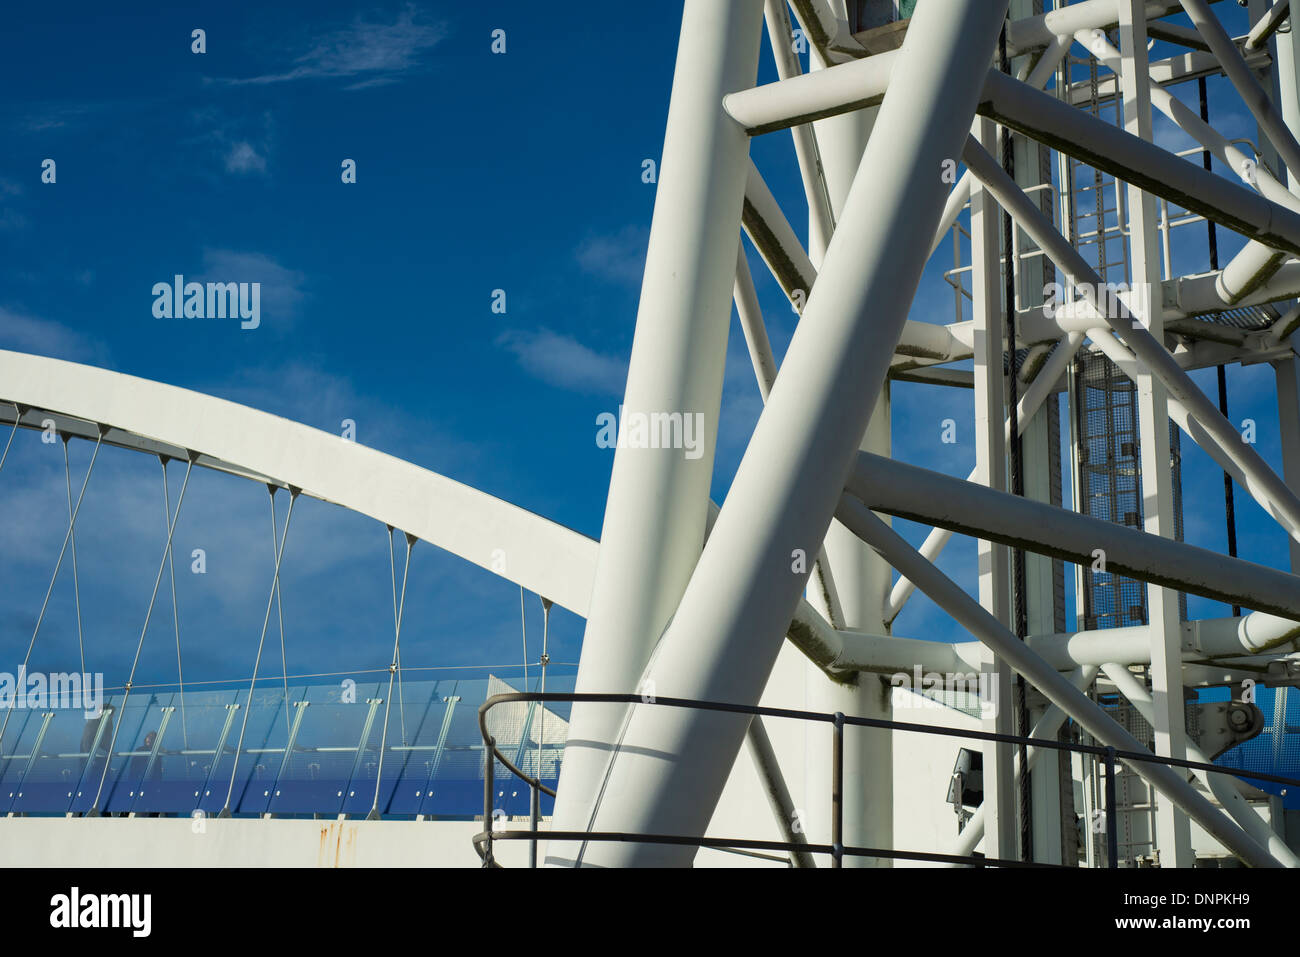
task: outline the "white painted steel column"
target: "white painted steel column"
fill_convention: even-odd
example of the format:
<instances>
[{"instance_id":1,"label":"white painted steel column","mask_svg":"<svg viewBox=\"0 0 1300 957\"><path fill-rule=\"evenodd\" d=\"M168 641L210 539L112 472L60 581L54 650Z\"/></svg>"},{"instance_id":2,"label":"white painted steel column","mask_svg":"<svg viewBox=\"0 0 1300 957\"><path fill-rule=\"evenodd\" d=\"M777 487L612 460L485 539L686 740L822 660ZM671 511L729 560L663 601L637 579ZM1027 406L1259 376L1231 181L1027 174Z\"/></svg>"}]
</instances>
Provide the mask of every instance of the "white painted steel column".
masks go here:
<instances>
[{"instance_id":1,"label":"white painted steel column","mask_svg":"<svg viewBox=\"0 0 1300 957\"><path fill-rule=\"evenodd\" d=\"M1294 28L1275 35L1270 41L1271 49L1275 51L1275 64L1279 105L1284 122L1293 134L1300 132L1300 78L1297 67L1300 62L1300 33ZM1287 182L1293 194L1300 195L1300 170L1287 168Z\"/></svg>"},{"instance_id":2,"label":"white painted steel column","mask_svg":"<svg viewBox=\"0 0 1300 957\"><path fill-rule=\"evenodd\" d=\"M988 189L976 180L971 186L972 311L975 326L974 355L976 466L973 481L1004 492L1008 490L1007 461L1008 430L1004 425L1005 408L1003 284L1001 263L1002 212ZM986 856L1010 859L1018 858L1017 793L1014 778L1014 748L1009 744L986 742L983 749L984 814L987 825ZM1010 626L1009 555L1006 545L977 540L979 603L1004 626ZM990 675L988 685L994 702L982 720L982 730L1001 734L1015 734L1012 673L1006 662L982 647L980 670ZM997 126L982 116L975 123L971 134L995 155L998 150Z\"/></svg>"},{"instance_id":3,"label":"white painted steel column","mask_svg":"<svg viewBox=\"0 0 1300 957\"><path fill-rule=\"evenodd\" d=\"M844 735L844 780L852 784L844 792L843 839L847 845L893 847L893 814L892 731L850 727ZM841 524L833 521L825 537L824 552L834 577L846 628L875 633L885 632L884 608L893 573L889 566ZM839 222L879 111L875 107L820 120L810 126L815 132L832 221ZM847 683L835 682L819 667L808 661L803 666L806 710L890 719L890 686L875 674L861 674ZM805 811L808 841L831 843L832 734L825 725L805 724ZM860 448L888 457L891 447L889 388L886 382L880 393ZM810 216L809 254L819 273L824 263L827 245L819 230L816 216ZM865 858L845 858L845 867L889 867L890 861ZM809 600L829 619L828 611L813 587L808 588ZM815 52L811 56L813 70L826 68ZM848 17L841 1L835 13Z\"/></svg>"},{"instance_id":4,"label":"white painted steel column","mask_svg":"<svg viewBox=\"0 0 1300 957\"><path fill-rule=\"evenodd\" d=\"M1043 748L1031 777L1032 852L1035 861L1057 864L1064 861L1061 753ZM1050 433L1057 399L1052 393L1045 404L1033 412L1029 420L1018 422L1022 437L1020 449L1024 496L1048 503L1053 499L1052 475L1059 472L1059 460L1054 464L1050 458L1056 446ZM1023 559L1027 634L1052 632L1065 625L1056 618L1057 595L1054 587L1059 566L1052 558L1025 552ZM1048 148L1026 137L1013 137L1016 182L1026 189L1039 189L1029 195L1050 216L1054 207L1051 177L1043 175L1043 160L1050 152ZM1016 261L1018 307L1039 305L1046 297L1050 261L1044 254ZM1030 84L1041 89L1059 62L1059 42L1045 50L1043 60L1030 71L1030 57L1013 59L1013 75L1043 79ZM1034 0L1011 0L1011 22L1034 16L1034 6L1046 6ZM1027 690L1030 725L1036 728L1046 708L1037 693ZM1015 247L1021 254L1029 250L1030 242L1017 226ZM1073 819L1071 815L1068 845L1073 848ZM1024 380L1017 380L1018 393L1025 390Z\"/></svg>"},{"instance_id":5,"label":"white painted steel column","mask_svg":"<svg viewBox=\"0 0 1300 957\"><path fill-rule=\"evenodd\" d=\"M749 145L746 133L722 110L722 96L753 85L756 80L763 0L686 0L623 413L701 413L705 424L704 454L691 460L682 449L618 449L615 456L576 690L582 692L633 692L653 646L676 607L704 542ZM585 829L609 752L626 709L611 705L574 705L553 823L557 829ZM561 862L571 849L552 844L548 861Z\"/></svg>"},{"instance_id":6,"label":"white painted steel column","mask_svg":"<svg viewBox=\"0 0 1300 957\"><path fill-rule=\"evenodd\" d=\"M1155 754L1182 759L1186 758L1186 730L1182 680L1181 625L1178 594L1169 588L1147 586L1154 710ZM1140 365L1137 381L1144 529L1149 533L1171 538L1175 535L1167 388L1149 370ZM1137 317L1158 341L1162 339L1163 319L1155 197L1134 186L1128 186L1131 288L1148 291L1140 299ZM1120 79L1123 96L1125 130L1147 141L1153 141L1146 21L1143 0L1119 0L1122 71ZM1157 846L1163 867L1191 867L1193 863L1189 820L1166 798L1161 798L1156 811Z\"/></svg>"},{"instance_id":7,"label":"white painted steel column","mask_svg":"<svg viewBox=\"0 0 1300 957\"><path fill-rule=\"evenodd\" d=\"M773 390L673 622L653 654L646 674L659 695L753 703L762 691L807 578L807 568L825 536L899 339L947 193L941 177L943 161L960 155L1006 7L1006 0L950 0L918 6L838 228ZM731 715L634 704L592 822L596 830L697 835L704 832L744 735L746 722ZM582 862L599 865L686 865L695 857L692 848L631 843L588 845Z\"/></svg>"}]
</instances>

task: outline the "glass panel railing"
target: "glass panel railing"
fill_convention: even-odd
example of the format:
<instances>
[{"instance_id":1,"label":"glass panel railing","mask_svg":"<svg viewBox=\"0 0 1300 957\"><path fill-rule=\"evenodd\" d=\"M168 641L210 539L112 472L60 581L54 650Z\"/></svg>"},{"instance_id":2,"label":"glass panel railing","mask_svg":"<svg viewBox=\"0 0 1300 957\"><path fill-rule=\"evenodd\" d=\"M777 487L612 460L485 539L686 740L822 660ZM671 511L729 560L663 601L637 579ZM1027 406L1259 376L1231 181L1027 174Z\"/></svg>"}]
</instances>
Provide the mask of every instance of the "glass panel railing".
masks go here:
<instances>
[{"instance_id":1,"label":"glass panel railing","mask_svg":"<svg viewBox=\"0 0 1300 957\"><path fill-rule=\"evenodd\" d=\"M390 703L388 678L352 682L292 682L289 687L262 679L249 706L247 689L135 691L124 701L121 691L105 694L103 715L88 717L77 709L13 709L0 751L0 813L35 814L87 813L153 815L219 814L231 790L231 812L240 815L367 815L376 804L381 817L470 818L482 814L484 754L476 710L489 695L539 687L535 668L528 683L507 670L506 677L463 669L451 677L394 683ZM534 703L501 705L490 716L490 729L505 753L532 774L541 762L543 781L555 786L567 733L568 705L543 709ZM509 816L529 814L529 794L499 765L496 780L503 783L497 804ZM573 691L574 673L550 671L548 690ZM543 813L549 813L551 798L543 798Z\"/></svg>"}]
</instances>

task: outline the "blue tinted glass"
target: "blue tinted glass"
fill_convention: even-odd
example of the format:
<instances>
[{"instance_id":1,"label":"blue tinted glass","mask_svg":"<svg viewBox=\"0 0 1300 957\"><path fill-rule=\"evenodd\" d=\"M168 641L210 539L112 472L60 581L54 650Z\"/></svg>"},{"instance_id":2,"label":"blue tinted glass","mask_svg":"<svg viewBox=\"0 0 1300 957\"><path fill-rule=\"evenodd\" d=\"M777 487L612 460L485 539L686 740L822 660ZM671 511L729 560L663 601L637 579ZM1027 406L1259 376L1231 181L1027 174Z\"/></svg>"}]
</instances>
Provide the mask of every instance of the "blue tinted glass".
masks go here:
<instances>
[{"instance_id":1,"label":"blue tinted glass","mask_svg":"<svg viewBox=\"0 0 1300 957\"><path fill-rule=\"evenodd\" d=\"M229 790L231 813L242 815L368 815L375 806L381 816L467 819L482 815L485 752L478 723L478 708L489 695L539 688L537 669L526 684L517 669L502 669L504 677L463 668L439 677L390 683L386 675L377 680L294 682L287 688L263 677L249 702L248 688L147 691L106 694L103 716L88 716L78 710L12 709L0 751L0 813L49 814L79 813L188 815L197 810L216 816L225 806ZM568 705L510 702L491 710L487 724L501 752L521 769L555 787L567 732ZM494 808L514 817L530 812L529 787L498 762L495 767ZM548 691L572 691L575 675L553 668L548 676ZM549 814L553 799L543 797L542 813Z\"/></svg>"}]
</instances>

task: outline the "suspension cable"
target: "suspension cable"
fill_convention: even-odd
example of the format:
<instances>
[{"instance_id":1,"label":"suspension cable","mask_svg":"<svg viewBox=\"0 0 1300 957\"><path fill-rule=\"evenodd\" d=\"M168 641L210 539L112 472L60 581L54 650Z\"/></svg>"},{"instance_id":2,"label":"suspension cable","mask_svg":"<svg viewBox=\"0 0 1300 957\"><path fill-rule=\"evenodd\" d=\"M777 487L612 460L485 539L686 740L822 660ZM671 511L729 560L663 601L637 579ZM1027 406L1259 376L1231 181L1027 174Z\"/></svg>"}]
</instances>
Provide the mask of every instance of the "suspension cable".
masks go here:
<instances>
[{"instance_id":1,"label":"suspension cable","mask_svg":"<svg viewBox=\"0 0 1300 957\"><path fill-rule=\"evenodd\" d=\"M181 509L196 455L192 455L187 462L187 468L174 515L169 515L168 530L164 551L155 580L145 618L123 694L119 720L114 724L103 769L89 815L98 817L99 805L108 771L111 764L117 737L125 720L126 710L145 639L157 597Z\"/></svg>"},{"instance_id":2,"label":"suspension cable","mask_svg":"<svg viewBox=\"0 0 1300 957\"><path fill-rule=\"evenodd\" d=\"M179 627L179 618L174 565L174 551L169 542L167 554L169 570L178 674L178 690L180 701L182 722L183 746L188 749L188 737L180 636ZM169 456L159 455L162 468L165 512L164 517L167 522L171 513L167 469ZM74 552L74 571L75 569L75 550Z\"/></svg>"},{"instance_id":3,"label":"suspension cable","mask_svg":"<svg viewBox=\"0 0 1300 957\"><path fill-rule=\"evenodd\" d=\"M417 539L411 533L404 533L407 545L400 598L398 602L395 620L395 632L393 652L389 669L389 686L385 701L385 713L382 728L375 788L369 819L379 819L378 806L384 757L394 681L398 668L400 648L400 634L412 552ZM404 707L399 707L399 711L404 711ZM392 538L390 530L390 543Z\"/></svg>"},{"instance_id":4,"label":"suspension cable","mask_svg":"<svg viewBox=\"0 0 1300 957\"><path fill-rule=\"evenodd\" d=\"M528 654L526 630L525 597L525 590L522 584L520 587L521 634L522 638L524 683L526 689L529 683L528 664Z\"/></svg>"},{"instance_id":5,"label":"suspension cable","mask_svg":"<svg viewBox=\"0 0 1300 957\"><path fill-rule=\"evenodd\" d=\"M107 428L101 425L92 455L75 505L69 520L69 524L37 621L22 664L22 671L26 670L38 634L48 607L50 599L84 496L91 475ZM15 709L8 708L0 725L0 744L2 744L9 719Z\"/></svg>"},{"instance_id":6,"label":"suspension cable","mask_svg":"<svg viewBox=\"0 0 1300 957\"><path fill-rule=\"evenodd\" d=\"M10 447L17 432L21 418L21 408L15 403L8 403L14 406L15 412L15 420L7 441L3 452L0 456L0 469L2 469L7 457Z\"/></svg>"},{"instance_id":7,"label":"suspension cable","mask_svg":"<svg viewBox=\"0 0 1300 957\"><path fill-rule=\"evenodd\" d=\"M551 600L539 595L543 609L543 634L542 653L539 662L541 668L540 683L540 692L545 694L547 669L550 662L548 651L549 620L552 604ZM545 730L544 726L546 710L544 701L539 701L538 706L540 710L538 717L539 724L537 753L538 757L536 778L540 782L542 778L545 737Z\"/></svg>"},{"instance_id":8,"label":"suspension cable","mask_svg":"<svg viewBox=\"0 0 1300 957\"><path fill-rule=\"evenodd\" d=\"M253 695L266 635L269 625L271 609L278 585L282 558L294 506L300 490L291 486L289 490L291 496L284 527L275 555L272 584L269 595L253 670L250 680L248 699L233 759L227 794L219 817L231 817L230 804L240 756L253 701ZM214 769L221 756L217 754L214 758Z\"/></svg>"},{"instance_id":9,"label":"suspension cable","mask_svg":"<svg viewBox=\"0 0 1300 957\"><path fill-rule=\"evenodd\" d=\"M408 744L405 723L404 693L400 646L398 646L395 657L397 672L397 683L399 703L399 716L403 747ZM395 574L395 563L393 543L393 537L394 527L386 526L388 533L390 557L390 571L392 586L394 620L395 628L398 627L399 608ZM407 560L409 563L409 551Z\"/></svg>"},{"instance_id":10,"label":"suspension cable","mask_svg":"<svg viewBox=\"0 0 1300 957\"><path fill-rule=\"evenodd\" d=\"M290 705L288 684L287 665L281 591L277 574L274 589L274 598L277 611L281 652L284 702L283 707L286 725L286 743L292 734L290 715ZM272 526L272 538L273 554L275 553L278 529L275 506L275 495L278 490L278 486L268 483L270 506L270 515Z\"/></svg>"},{"instance_id":11,"label":"suspension cable","mask_svg":"<svg viewBox=\"0 0 1300 957\"><path fill-rule=\"evenodd\" d=\"M529 689L529 661L527 641L525 602L525 589L521 583L520 588L520 607L523 669L525 690ZM526 748L526 735L528 731L528 711L526 710L521 732L520 749ZM538 776L540 780L541 758L541 740L539 735L538 754ZM540 708L544 715L544 702L535 702L530 704L528 708ZM542 673L543 691L544 689L544 669ZM487 760L491 760L491 756L487 755Z\"/></svg>"},{"instance_id":12,"label":"suspension cable","mask_svg":"<svg viewBox=\"0 0 1300 957\"><path fill-rule=\"evenodd\" d=\"M79 592L79 574L75 535L75 530L70 536L70 541L74 579L74 593L81 674L86 675L82 619ZM65 466L65 481L69 521L71 523L73 507L71 487L70 463L68 447L71 436L66 433L62 435Z\"/></svg>"}]
</instances>

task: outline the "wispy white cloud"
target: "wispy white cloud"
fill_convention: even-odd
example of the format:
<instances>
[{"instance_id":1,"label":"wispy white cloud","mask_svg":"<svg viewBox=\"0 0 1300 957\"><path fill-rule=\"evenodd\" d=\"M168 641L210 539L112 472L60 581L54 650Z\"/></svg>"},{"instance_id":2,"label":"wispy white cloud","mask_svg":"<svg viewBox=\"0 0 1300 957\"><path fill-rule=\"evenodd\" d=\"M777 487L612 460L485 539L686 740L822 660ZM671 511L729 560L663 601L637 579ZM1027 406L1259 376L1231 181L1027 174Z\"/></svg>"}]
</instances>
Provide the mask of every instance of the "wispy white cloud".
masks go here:
<instances>
[{"instance_id":1,"label":"wispy white cloud","mask_svg":"<svg viewBox=\"0 0 1300 957\"><path fill-rule=\"evenodd\" d=\"M72 361L104 365L108 357L107 348L101 343L89 338L69 327L55 321L41 318L0 306L0 348L42 355Z\"/></svg>"},{"instance_id":2,"label":"wispy white cloud","mask_svg":"<svg viewBox=\"0 0 1300 957\"><path fill-rule=\"evenodd\" d=\"M209 105L189 113L186 119L195 132L181 139L180 144L198 150L205 158L217 160L226 173L241 176L268 174L273 157L276 138L276 124L271 111L249 114L233 114L217 106Z\"/></svg>"},{"instance_id":3,"label":"wispy white cloud","mask_svg":"<svg viewBox=\"0 0 1300 957\"><path fill-rule=\"evenodd\" d=\"M225 167L228 172L241 174L266 172L266 158L257 152L255 148L247 141L240 141L232 145L225 158Z\"/></svg>"},{"instance_id":4,"label":"wispy white cloud","mask_svg":"<svg viewBox=\"0 0 1300 957\"><path fill-rule=\"evenodd\" d=\"M546 329L507 331L498 338L497 343L512 353L523 368L538 379L556 387L576 392L606 394L621 394L626 380L627 362L621 358L596 352L572 337Z\"/></svg>"},{"instance_id":5,"label":"wispy white cloud","mask_svg":"<svg viewBox=\"0 0 1300 957\"><path fill-rule=\"evenodd\" d=\"M644 271L649 232L644 226L627 226L614 233L588 237L580 243L575 253L578 264L584 271L610 281L635 285L641 281Z\"/></svg>"},{"instance_id":6,"label":"wispy white cloud","mask_svg":"<svg viewBox=\"0 0 1300 957\"><path fill-rule=\"evenodd\" d=\"M203 253L203 271L195 280L203 282L257 282L261 284L260 303L264 321L289 323L298 317L300 307L306 295L306 277L302 272L285 267L271 257L261 253L223 249L205 249Z\"/></svg>"},{"instance_id":7,"label":"wispy white cloud","mask_svg":"<svg viewBox=\"0 0 1300 957\"><path fill-rule=\"evenodd\" d=\"M425 20L413 5L408 4L392 21L368 21L358 17L350 26L318 36L312 40L306 52L295 58L291 69L252 77L225 80L232 85L263 85L300 80L323 79L356 79L347 89L358 89L395 82L404 74L420 66L422 56L445 38L447 31L445 25Z\"/></svg>"}]
</instances>

